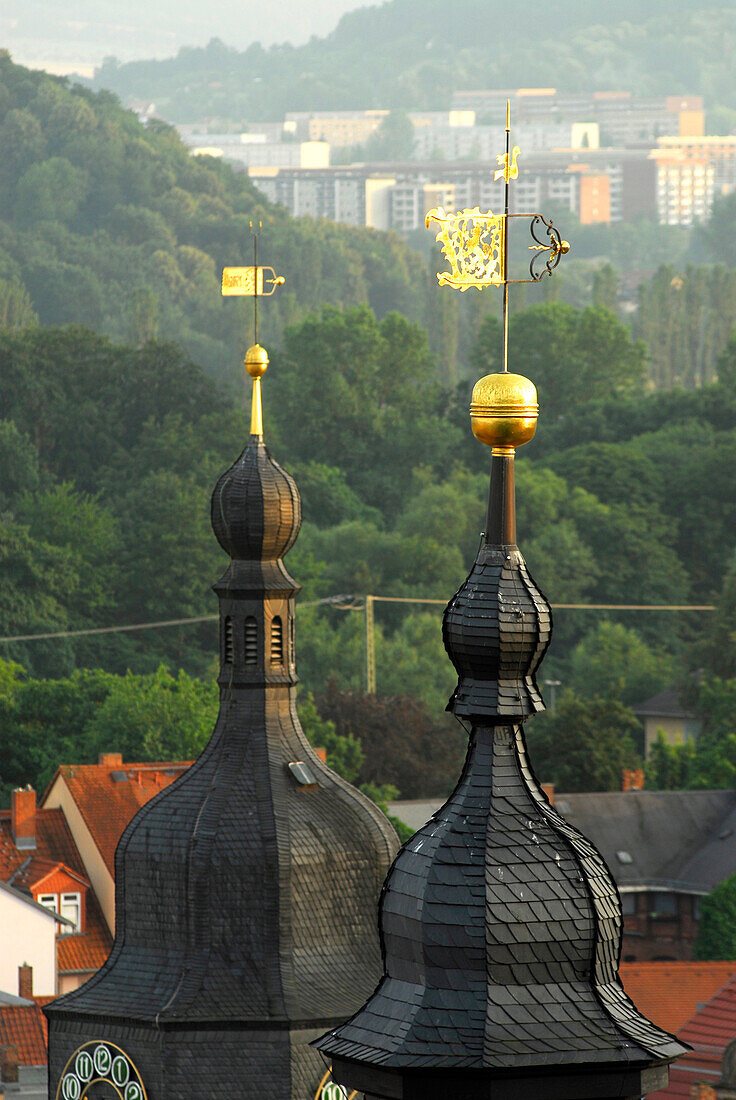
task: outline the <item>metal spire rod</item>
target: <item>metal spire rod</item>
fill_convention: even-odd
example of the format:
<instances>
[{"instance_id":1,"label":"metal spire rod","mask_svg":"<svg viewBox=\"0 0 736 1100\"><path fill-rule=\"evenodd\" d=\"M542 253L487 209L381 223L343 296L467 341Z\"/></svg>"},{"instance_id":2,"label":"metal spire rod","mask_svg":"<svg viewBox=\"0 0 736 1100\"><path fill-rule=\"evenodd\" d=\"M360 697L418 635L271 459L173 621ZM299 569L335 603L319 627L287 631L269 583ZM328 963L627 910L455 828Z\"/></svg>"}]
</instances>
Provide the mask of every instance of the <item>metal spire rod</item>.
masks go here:
<instances>
[{"instance_id":1,"label":"metal spire rod","mask_svg":"<svg viewBox=\"0 0 736 1100\"><path fill-rule=\"evenodd\" d=\"M504 204L503 262L504 281L503 286L503 372L508 372L508 325L509 313L508 294L509 290L508 269L508 245L510 182L510 100L507 98L506 125L505 171Z\"/></svg>"},{"instance_id":2,"label":"metal spire rod","mask_svg":"<svg viewBox=\"0 0 736 1100\"><path fill-rule=\"evenodd\" d=\"M258 344L258 247L258 230L253 229L253 221L251 225L253 240L253 254L254 258L253 262L254 278L254 344ZM259 228L262 228L262 222L259 222Z\"/></svg>"}]
</instances>

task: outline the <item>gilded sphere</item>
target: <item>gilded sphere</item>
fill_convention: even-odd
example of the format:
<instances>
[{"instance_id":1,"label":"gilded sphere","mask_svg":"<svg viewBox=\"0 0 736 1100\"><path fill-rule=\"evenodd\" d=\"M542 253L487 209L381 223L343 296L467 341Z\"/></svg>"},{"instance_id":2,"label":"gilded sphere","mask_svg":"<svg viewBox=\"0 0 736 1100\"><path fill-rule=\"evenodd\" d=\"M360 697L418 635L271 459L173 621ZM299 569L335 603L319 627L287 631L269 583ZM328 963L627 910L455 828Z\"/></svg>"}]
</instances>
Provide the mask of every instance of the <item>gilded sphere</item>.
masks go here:
<instances>
[{"instance_id":1,"label":"gilded sphere","mask_svg":"<svg viewBox=\"0 0 736 1100\"><path fill-rule=\"evenodd\" d=\"M265 349L259 344L254 344L247 350L244 362L247 371L250 376L254 378L259 378L266 372L269 362L268 354Z\"/></svg>"},{"instance_id":2,"label":"gilded sphere","mask_svg":"<svg viewBox=\"0 0 736 1100\"><path fill-rule=\"evenodd\" d=\"M535 434L538 412L537 392L533 382L522 376L505 371L484 376L475 384L472 394L470 409L472 431L481 442L495 448L514 448L530 441Z\"/></svg>"}]
</instances>

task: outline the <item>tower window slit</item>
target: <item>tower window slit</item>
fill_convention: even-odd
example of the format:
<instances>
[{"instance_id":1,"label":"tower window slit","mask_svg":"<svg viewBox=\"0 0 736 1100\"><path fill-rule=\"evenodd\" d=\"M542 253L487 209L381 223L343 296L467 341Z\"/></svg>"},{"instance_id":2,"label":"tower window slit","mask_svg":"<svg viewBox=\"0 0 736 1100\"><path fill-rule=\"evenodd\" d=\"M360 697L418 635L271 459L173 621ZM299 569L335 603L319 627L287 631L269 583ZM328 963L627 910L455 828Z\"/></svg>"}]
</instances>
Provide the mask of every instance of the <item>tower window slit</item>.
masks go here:
<instances>
[{"instance_id":1,"label":"tower window slit","mask_svg":"<svg viewBox=\"0 0 736 1100\"><path fill-rule=\"evenodd\" d=\"M257 625L255 617L246 617L244 627L244 637L245 665L253 666L257 664Z\"/></svg>"},{"instance_id":2,"label":"tower window slit","mask_svg":"<svg viewBox=\"0 0 736 1100\"><path fill-rule=\"evenodd\" d=\"M292 617L289 621L289 661L292 666L295 662L295 642L294 621Z\"/></svg>"},{"instance_id":3,"label":"tower window slit","mask_svg":"<svg viewBox=\"0 0 736 1100\"><path fill-rule=\"evenodd\" d=\"M223 650L223 655L224 663L229 664L233 663L233 629L232 620L229 616L224 619Z\"/></svg>"},{"instance_id":4,"label":"tower window slit","mask_svg":"<svg viewBox=\"0 0 736 1100\"><path fill-rule=\"evenodd\" d=\"M277 616L272 619L271 634L271 642L270 657L272 665L283 665L283 632L282 619Z\"/></svg>"}]
</instances>

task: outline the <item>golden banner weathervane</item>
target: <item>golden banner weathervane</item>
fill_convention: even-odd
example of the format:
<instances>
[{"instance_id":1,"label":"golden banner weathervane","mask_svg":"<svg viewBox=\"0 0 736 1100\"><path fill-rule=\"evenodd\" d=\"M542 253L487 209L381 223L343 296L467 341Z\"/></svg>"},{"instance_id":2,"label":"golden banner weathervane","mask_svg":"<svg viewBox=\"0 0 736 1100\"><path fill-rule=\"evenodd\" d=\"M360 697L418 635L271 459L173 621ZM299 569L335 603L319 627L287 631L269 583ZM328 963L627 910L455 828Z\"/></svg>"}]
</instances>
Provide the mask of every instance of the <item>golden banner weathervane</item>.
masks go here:
<instances>
[{"instance_id":1,"label":"golden banner weathervane","mask_svg":"<svg viewBox=\"0 0 736 1100\"><path fill-rule=\"evenodd\" d=\"M519 146L510 146L510 102L507 101L506 126L506 151L496 157L499 167L494 174L494 181L504 179L504 214L494 215L491 211L482 212L478 206L449 214L442 206L431 209L426 216L426 227L435 222L437 227L436 238L451 269L437 274L438 283L463 292L471 288L480 290L489 286L503 286L503 317L504 339L503 370L508 371L508 288L510 284L539 282L546 274L550 276L570 247L561 237L552 219L548 220L540 214L511 214L509 210L510 181L518 178ZM529 263L529 279L509 279L508 263L509 227L511 218L530 218L530 232L534 243L528 247L535 253ZM543 232L547 238L538 236L538 232ZM541 262L545 252L548 258Z\"/></svg>"}]
</instances>

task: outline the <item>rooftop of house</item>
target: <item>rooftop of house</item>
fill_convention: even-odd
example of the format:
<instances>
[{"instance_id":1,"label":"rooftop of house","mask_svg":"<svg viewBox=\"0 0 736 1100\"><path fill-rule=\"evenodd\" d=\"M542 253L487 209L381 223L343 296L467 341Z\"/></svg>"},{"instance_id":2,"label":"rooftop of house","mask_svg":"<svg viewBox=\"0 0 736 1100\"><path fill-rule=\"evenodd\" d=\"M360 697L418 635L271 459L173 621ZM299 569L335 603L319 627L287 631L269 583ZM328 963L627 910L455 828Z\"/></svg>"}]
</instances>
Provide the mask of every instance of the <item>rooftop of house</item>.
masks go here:
<instances>
[{"instance_id":1,"label":"rooftop of house","mask_svg":"<svg viewBox=\"0 0 736 1100\"><path fill-rule=\"evenodd\" d=\"M723 1055L726 1049L736 1039L736 975L733 975L720 990L677 1031L678 1039L691 1046L692 1050L687 1053L671 1067L669 1086L665 1089L649 1094L649 1100L688 1100L693 1094L693 1087L701 1081L712 1086L721 1080Z\"/></svg>"},{"instance_id":2,"label":"rooftop of house","mask_svg":"<svg viewBox=\"0 0 736 1100\"><path fill-rule=\"evenodd\" d=\"M652 962L622 963L619 972L626 992L643 1014L670 1033L675 1033L736 974L736 961Z\"/></svg>"},{"instance_id":3,"label":"rooftop of house","mask_svg":"<svg viewBox=\"0 0 736 1100\"><path fill-rule=\"evenodd\" d=\"M556 794L553 803L562 816L591 840L603 856L620 888L653 887L704 894L736 871L736 790L655 791L630 790L625 792ZM416 830L442 805L441 800L390 803L390 811Z\"/></svg>"},{"instance_id":4,"label":"rooftop of house","mask_svg":"<svg viewBox=\"0 0 736 1100\"><path fill-rule=\"evenodd\" d=\"M191 764L186 761L147 763L123 763L120 754L102 754L98 765L63 765L59 767L42 801L47 799L56 782L61 778L68 788L111 874L114 874L114 855L119 840L126 826L142 806L181 775Z\"/></svg>"},{"instance_id":5,"label":"rooftop of house","mask_svg":"<svg viewBox=\"0 0 736 1100\"><path fill-rule=\"evenodd\" d=\"M85 887L90 887L84 865L61 809L35 809L35 849L18 848L13 837L11 811L0 811L0 883L27 899L30 904L36 904L32 898L32 890L62 864ZM85 922L82 933L61 934L57 941L57 964L59 972L84 972L97 970L107 958L112 945L111 936L94 893L87 888Z\"/></svg>"},{"instance_id":6,"label":"rooftop of house","mask_svg":"<svg viewBox=\"0 0 736 1100\"><path fill-rule=\"evenodd\" d=\"M28 1001L15 998L20 1004L0 1004L0 1047L11 1045L18 1049L18 1063L22 1066L44 1066L47 1061L47 1027L45 1017L39 1004L35 1001Z\"/></svg>"},{"instance_id":7,"label":"rooftop of house","mask_svg":"<svg viewBox=\"0 0 736 1100\"><path fill-rule=\"evenodd\" d=\"M62 809L41 809L36 811L35 849L29 850L17 847L13 837L10 810L0 810L0 880L20 889L29 889L53 865L62 863L72 871L86 878L84 866L63 813Z\"/></svg>"},{"instance_id":8,"label":"rooftop of house","mask_svg":"<svg viewBox=\"0 0 736 1100\"><path fill-rule=\"evenodd\" d=\"M638 717L694 718L693 712L682 705L678 688L670 686L648 699L636 704L631 708Z\"/></svg>"}]
</instances>

